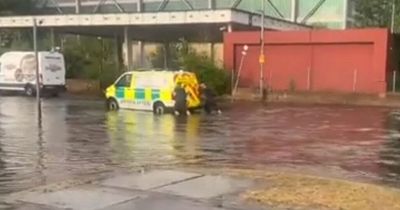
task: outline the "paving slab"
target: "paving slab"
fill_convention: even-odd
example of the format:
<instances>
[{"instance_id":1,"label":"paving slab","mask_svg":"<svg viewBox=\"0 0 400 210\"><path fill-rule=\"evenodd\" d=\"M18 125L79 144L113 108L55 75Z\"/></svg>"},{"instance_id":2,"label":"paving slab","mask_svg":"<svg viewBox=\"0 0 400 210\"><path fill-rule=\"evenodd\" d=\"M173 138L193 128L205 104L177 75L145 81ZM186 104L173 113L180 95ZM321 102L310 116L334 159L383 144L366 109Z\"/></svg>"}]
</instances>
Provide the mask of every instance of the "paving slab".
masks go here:
<instances>
[{"instance_id":1,"label":"paving slab","mask_svg":"<svg viewBox=\"0 0 400 210\"><path fill-rule=\"evenodd\" d=\"M132 200L138 197L138 194L136 193L126 191L93 186L85 186L48 193L33 193L25 197L20 199L20 201L33 204L43 205L49 208L71 209L76 210L96 210L127 201Z\"/></svg>"},{"instance_id":2,"label":"paving slab","mask_svg":"<svg viewBox=\"0 0 400 210\"><path fill-rule=\"evenodd\" d=\"M61 208L60 208L44 206L45 205L31 204L22 204L18 205L12 208L8 208L7 210L12 210L10 209L15 210L65 210Z\"/></svg>"},{"instance_id":3,"label":"paving slab","mask_svg":"<svg viewBox=\"0 0 400 210\"><path fill-rule=\"evenodd\" d=\"M192 200L186 200L182 198L172 196L164 195L151 195L142 199L137 199L120 204L102 209L105 210L225 210L222 208L214 207L206 203L197 202Z\"/></svg>"},{"instance_id":4,"label":"paving slab","mask_svg":"<svg viewBox=\"0 0 400 210\"><path fill-rule=\"evenodd\" d=\"M101 183L102 186L122 188L134 190L149 190L179 182L203 176L200 174L183 172L179 171L159 170L150 171L145 173L139 174L134 174L119 176L114 177L106 180Z\"/></svg>"},{"instance_id":5,"label":"paving slab","mask_svg":"<svg viewBox=\"0 0 400 210\"><path fill-rule=\"evenodd\" d=\"M11 207L8 205L4 204L0 204L0 209L5 209Z\"/></svg>"},{"instance_id":6,"label":"paving slab","mask_svg":"<svg viewBox=\"0 0 400 210\"><path fill-rule=\"evenodd\" d=\"M159 192L193 198L198 199L209 199L215 197L233 193L238 192L244 189L248 188L252 185L252 181L246 180L239 180L228 177L220 176L205 176L198 178L179 183L178 184L170 185L158 189L155 191Z\"/></svg>"}]
</instances>

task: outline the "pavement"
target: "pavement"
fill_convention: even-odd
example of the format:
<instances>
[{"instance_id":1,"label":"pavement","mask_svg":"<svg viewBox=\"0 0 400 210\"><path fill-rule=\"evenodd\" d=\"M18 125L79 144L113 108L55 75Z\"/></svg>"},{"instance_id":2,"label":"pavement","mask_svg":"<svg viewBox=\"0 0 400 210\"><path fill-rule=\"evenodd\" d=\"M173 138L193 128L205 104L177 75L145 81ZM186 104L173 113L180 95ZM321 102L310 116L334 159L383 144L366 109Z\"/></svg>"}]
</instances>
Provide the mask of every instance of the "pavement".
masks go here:
<instances>
[{"instance_id":1,"label":"pavement","mask_svg":"<svg viewBox=\"0 0 400 210\"><path fill-rule=\"evenodd\" d=\"M110 177L87 184L68 187L54 191L50 190L35 190L18 195L12 204L0 206L0 209L31 210L123 210L237 210L254 210L263 209L262 207L247 203L240 197L242 193L250 189L255 189L257 185L256 181L221 175L197 173L177 170L153 170L145 172L121 174Z\"/></svg>"}]
</instances>

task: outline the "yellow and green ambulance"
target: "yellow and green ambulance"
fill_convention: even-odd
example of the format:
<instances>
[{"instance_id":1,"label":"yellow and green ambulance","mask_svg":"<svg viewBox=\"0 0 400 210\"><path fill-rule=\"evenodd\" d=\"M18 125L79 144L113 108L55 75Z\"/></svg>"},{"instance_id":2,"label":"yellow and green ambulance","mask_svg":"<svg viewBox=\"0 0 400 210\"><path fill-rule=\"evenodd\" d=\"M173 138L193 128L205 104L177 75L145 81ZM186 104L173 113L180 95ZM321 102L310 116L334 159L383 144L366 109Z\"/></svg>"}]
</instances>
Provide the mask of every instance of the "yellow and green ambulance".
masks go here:
<instances>
[{"instance_id":1,"label":"yellow and green ambulance","mask_svg":"<svg viewBox=\"0 0 400 210\"><path fill-rule=\"evenodd\" d=\"M115 82L115 83L106 89L107 108L111 110L128 109L151 111L157 114L163 114L168 110L173 108L175 103L173 95L175 87L178 83L183 85L188 95L188 109L194 109L199 108L201 104L198 81L194 73L183 71L133 71L122 74Z\"/></svg>"}]
</instances>

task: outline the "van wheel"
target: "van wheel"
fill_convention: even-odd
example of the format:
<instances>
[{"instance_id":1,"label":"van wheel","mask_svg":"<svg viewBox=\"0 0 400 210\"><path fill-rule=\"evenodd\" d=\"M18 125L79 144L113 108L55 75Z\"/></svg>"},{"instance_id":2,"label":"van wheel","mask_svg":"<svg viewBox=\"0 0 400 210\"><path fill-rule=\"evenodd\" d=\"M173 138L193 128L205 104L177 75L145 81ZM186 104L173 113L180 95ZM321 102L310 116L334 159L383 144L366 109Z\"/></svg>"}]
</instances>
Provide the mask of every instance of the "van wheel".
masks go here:
<instances>
[{"instance_id":1,"label":"van wheel","mask_svg":"<svg viewBox=\"0 0 400 210\"><path fill-rule=\"evenodd\" d=\"M159 115L163 115L165 112L165 108L164 104L160 102L156 102L153 107L153 110L154 114Z\"/></svg>"},{"instance_id":2,"label":"van wheel","mask_svg":"<svg viewBox=\"0 0 400 210\"><path fill-rule=\"evenodd\" d=\"M115 111L119 109L119 107L118 102L114 99L108 99L107 102L107 109L111 111Z\"/></svg>"},{"instance_id":3,"label":"van wheel","mask_svg":"<svg viewBox=\"0 0 400 210\"><path fill-rule=\"evenodd\" d=\"M34 96L35 92L34 87L33 89L32 85L27 85L25 88L25 95L30 96L30 97Z\"/></svg>"}]
</instances>

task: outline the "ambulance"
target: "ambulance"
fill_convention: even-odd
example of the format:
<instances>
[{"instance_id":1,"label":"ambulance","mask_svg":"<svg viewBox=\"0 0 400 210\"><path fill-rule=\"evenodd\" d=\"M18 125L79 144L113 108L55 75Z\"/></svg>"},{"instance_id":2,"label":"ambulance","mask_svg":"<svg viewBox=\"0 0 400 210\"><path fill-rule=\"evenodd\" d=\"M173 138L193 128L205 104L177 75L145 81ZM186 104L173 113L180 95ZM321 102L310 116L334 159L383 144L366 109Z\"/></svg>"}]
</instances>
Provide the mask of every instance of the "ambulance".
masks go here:
<instances>
[{"instance_id":1,"label":"ambulance","mask_svg":"<svg viewBox=\"0 0 400 210\"><path fill-rule=\"evenodd\" d=\"M199 108L201 104L198 81L195 74L187 71L159 71L151 70L149 71L133 71L124 73L116 80L114 84L107 88L105 92L107 103L107 107L109 110L128 109L152 111L156 114L163 114L167 111L173 109L175 103L173 95L176 85L181 84L185 89L188 96L187 104L189 110L193 110Z\"/></svg>"}]
</instances>

